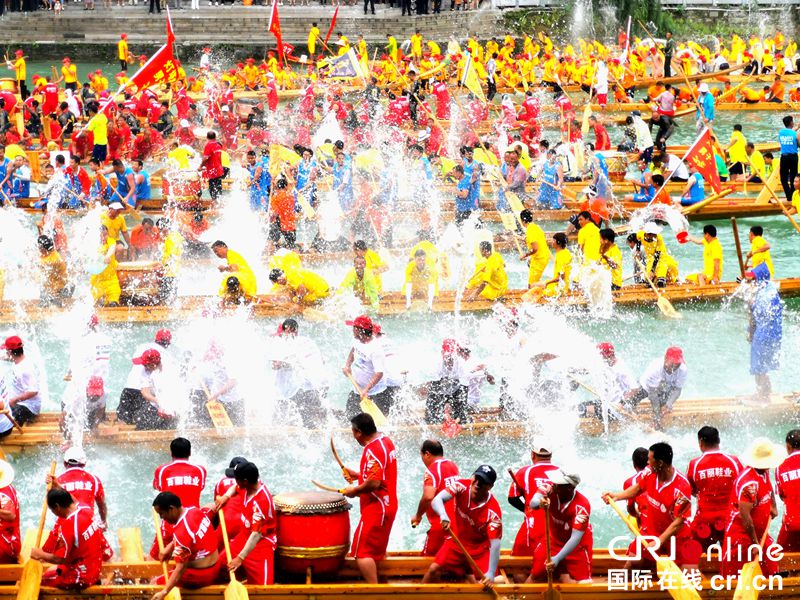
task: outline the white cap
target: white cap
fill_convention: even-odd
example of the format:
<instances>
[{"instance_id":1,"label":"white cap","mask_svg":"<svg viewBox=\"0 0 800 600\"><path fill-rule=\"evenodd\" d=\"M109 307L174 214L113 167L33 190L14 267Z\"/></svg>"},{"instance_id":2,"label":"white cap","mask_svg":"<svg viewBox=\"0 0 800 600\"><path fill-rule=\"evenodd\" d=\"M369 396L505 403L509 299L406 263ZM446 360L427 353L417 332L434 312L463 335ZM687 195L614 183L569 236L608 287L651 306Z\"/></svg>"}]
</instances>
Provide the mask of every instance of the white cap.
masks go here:
<instances>
[{"instance_id":1,"label":"white cap","mask_svg":"<svg viewBox=\"0 0 800 600\"><path fill-rule=\"evenodd\" d=\"M63 459L65 463L77 465L85 465L87 461L86 456L82 448L78 447L70 447L65 451Z\"/></svg>"},{"instance_id":2,"label":"white cap","mask_svg":"<svg viewBox=\"0 0 800 600\"><path fill-rule=\"evenodd\" d=\"M568 473L561 469L555 469L547 472L547 476L553 484L560 485L571 485L576 488L580 483L581 479L577 473Z\"/></svg>"},{"instance_id":3,"label":"white cap","mask_svg":"<svg viewBox=\"0 0 800 600\"><path fill-rule=\"evenodd\" d=\"M229 110L230 110L228 106L224 106L221 108L221 112L229 112Z\"/></svg>"},{"instance_id":4,"label":"white cap","mask_svg":"<svg viewBox=\"0 0 800 600\"><path fill-rule=\"evenodd\" d=\"M704 82L699 85L698 90L700 93L709 92L709 87L707 83Z\"/></svg>"},{"instance_id":5,"label":"white cap","mask_svg":"<svg viewBox=\"0 0 800 600\"><path fill-rule=\"evenodd\" d=\"M656 235L661 233L662 228L654 222L647 222L644 227L643 233Z\"/></svg>"},{"instance_id":6,"label":"white cap","mask_svg":"<svg viewBox=\"0 0 800 600\"><path fill-rule=\"evenodd\" d=\"M181 119L179 122L180 126L185 128L190 126L190 124L188 120L186 119Z\"/></svg>"},{"instance_id":7,"label":"white cap","mask_svg":"<svg viewBox=\"0 0 800 600\"><path fill-rule=\"evenodd\" d=\"M4 460L0 460L0 488L6 487L12 483L14 479L15 473L12 465Z\"/></svg>"},{"instance_id":8,"label":"white cap","mask_svg":"<svg viewBox=\"0 0 800 600\"><path fill-rule=\"evenodd\" d=\"M552 445L551 441L543 436L538 436L534 439L534 443L532 445L532 452L537 455L552 455Z\"/></svg>"},{"instance_id":9,"label":"white cap","mask_svg":"<svg viewBox=\"0 0 800 600\"><path fill-rule=\"evenodd\" d=\"M113 202L109 204L109 209L121 210L125 209L122 203L118 202Z\"/></svg>"}]
</instances>

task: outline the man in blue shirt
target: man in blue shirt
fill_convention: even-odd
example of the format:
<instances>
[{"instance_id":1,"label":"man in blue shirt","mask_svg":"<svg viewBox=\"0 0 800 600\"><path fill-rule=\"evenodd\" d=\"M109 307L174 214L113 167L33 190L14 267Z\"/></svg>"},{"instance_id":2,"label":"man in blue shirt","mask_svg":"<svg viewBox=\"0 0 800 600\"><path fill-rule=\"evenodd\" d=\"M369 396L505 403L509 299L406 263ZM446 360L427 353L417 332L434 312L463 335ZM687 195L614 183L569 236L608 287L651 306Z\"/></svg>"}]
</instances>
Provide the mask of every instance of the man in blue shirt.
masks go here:
<instances>
[{"instance_id":1,"label":"man in blue shirt","mask_svg":"<svg viewBox=\"0 0 800 600\"><path fill-rule=\"evenodd\" d=\"M780 154L779 168L781 184L783 188L787 201L791 202L794 189L793 184L794 179L798 172L798 138L797 133L792 116L785 116L783 120L784 127L778 131L778 139L780 146Z\"/></svg>"},{"instance_id":2,"label":"man in blue shirt","mask_svg":"<svg viewBox=\"0 0 800 600\"><path fill-rule=\"evenodd\" d=\"M133 161L132 171L134 172L135 194L135 199L136 207L138 208L143 200L149 200L151 197L151 192L150 177L149 173L144 170L144 164L142 160L137 159Z\"/></svg>"},{"instance_id":3,"label":"man in blue shirt","mask_svg":"<svg viewBox=\"0 0 800 600\"><path fill-rule=\"evenodd\" d=\"M453 170L454 175L458 180L456 188L455 201L455 206L456 210L455 217L455 224L460 227L471 215L472 211L478 209L478 195L475 191L470 177L465 172L464 166L456 165Z\"/></svg>"},{"instance_id":4,"label":"man in blue shirt","mask_svg":"<svg viewBox=\"0 0 800 600\"><path fill-rule=\"evenodd\" d=\"M701 83L698 88L698 97L696 119L697 132L701 133L705 127L712 128L713 122L715 115L715 103L714 98L710 92L709 87L707 83Z\"/></svg>"}]
</instances>

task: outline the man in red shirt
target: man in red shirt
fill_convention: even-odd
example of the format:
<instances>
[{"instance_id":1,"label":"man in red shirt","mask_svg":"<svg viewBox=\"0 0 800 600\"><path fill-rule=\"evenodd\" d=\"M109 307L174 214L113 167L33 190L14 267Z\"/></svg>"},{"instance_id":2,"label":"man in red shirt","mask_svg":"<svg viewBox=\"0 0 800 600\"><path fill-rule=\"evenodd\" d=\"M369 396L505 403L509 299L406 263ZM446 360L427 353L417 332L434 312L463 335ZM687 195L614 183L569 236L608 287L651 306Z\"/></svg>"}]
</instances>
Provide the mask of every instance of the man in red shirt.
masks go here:
<instances>
[{"instance_id":1,"label":"man in red shirt","mask_svg":"<svg viewBox=\"0 0 800 600\"><path fill-rule=\"evenodd\" d=\"M518 119L527 123L530 124L536 121L540 114L540 100L534 95L532 91L526 91L526 98L522 104L520 111L518 114Z\"/></svg>"},{"instance_id":2,"label":"man in red shirt","mask_svg":"<svg viewBox=\"0 0 800 600\"><path fill-rule=\"evenodd\" d=\"M481 581L486 589L493 587L495 574L499 561L502 532L502 515L500 505L491 492L497 476L493 468L488 465L482 465L474 472L472 479L453 479L447 484L446 489L436 495L431 506L441 519L441 526L446 531L450 530L450 519L444 504L454 499L455 509L455 532L469 554L474 560L483 573ZM448 536L422 580L423 584L436 582L443 571L466 576L468 582L476 583L477 579L466 558L452 537Z\"/></svg>"},{"instance_id":3,"label":"man in red shirt","mask_svg":"<svg viewBox=\"0 0 800 600\"><path fill-rule=\"evenodd\" d=\"M259 480L259 471L256 465L250 462L245 462L237 465L234 469L233 474L236 484L221 501L222 506L232 497L238 495L242 504L241 515L241 528L239 534L230 542L231 554L231 561L227 562L226 557L220 559L220 566L227 564L227 569L233 573L241 568L245 572L247 583L253 585L271 585L274 580L274 553L277 542L277 518L272 497L266 486Z\"/></svg>"},{"instance_id":4,"label":"man in red shirt","mask_svg":"<svg viewBox=\"0 0 800 600\"><path fill-rule=\"evenodd\" d=\"M589 123L593 130L595 135L595 151L604 151L611 150L611 143L609 135L606 129L594 115L593 115L589 117Z\"/></svg>"},{"instance_id":5,"label":"man in red shirt","mask_svg":"<svg viewBox=\"0 0 800 600\"><path fill-rule=\"evenodd\" d=\"M691 512L691 500L692 490L689 481L672 465L673 451L669 443L659 442L649 447L648 467L637 476L631 486L620 492L605 492L601 495L606 503L632 499L643 493L647 494L648 507L643 516L640 530L643 535L658 537L659 541L658 554L668 554L671 549L671 539L675 537L675 562L680 567L693 567L698 565L702 549L699 543L691 539L691 531L687 525ZM641 555L643 564L654 568L655 562L649 552L642 550ZM636 540L629 550L630 556L635 549ZM625 567L630 568L631 560Z\"/></svg>"},{"instance_id":6,"label":"man in red shirt","mask_svg":"<svg viewBox=\"0 0 800 600\"><path fill-rule=\"evenodd\" d=\"M441 526L439 517L430 505L433 499L437 494L445 489L448 482L458 477L459 471L456 463L444 458L443 448L440 442L433 440L426 440L421 447L421 458L426 470L423 480L423 493L418 505L417 512L411 520L412 527L417 527L421 521L423 514L427 516L430 526L422 552L422 556L435 556L443 544L446 535ZM452 524L454 512L454 502L447 502L446 509Z\"/></svg>"},{"instance_id":7,"label":"man in red shirt","mask_svg":"<svg viewBox=\"0 0 800 600\"><path fill-rule=\"evenodd\" d=\"M104 489L101 480L84 469L87 461L84 451L77 447L71 447L64 453L63 463L66 470L57 477L51 479L50 474L46 478L46 482L54 489L62 489L68 492L78 504L89 507L94 514L95 504L101 527L106 529L107 513L107 508Z\"/></svg>"},{"instance_id":8,"label":"man in red shirt","mask_svg":"<svg viewBox=\"0 0 800 600\"><path fill-rule=\"evenodd\" d=\"M451 109L450 104L450 95L446 82L438 81L432 85L432 91L437 100L436 109L436 118L445 120L450 119L450 113Z\"/></svg>"},{"instance_id":9,"label":"man in red shirt","mask_svg":"<svg viewBox=\"0 0 800 600\"><path fill-rule=\"evenodd\" d=\"M372 416L360 412L350 419L353 437L363 448L359 472L347 468L347 481L357 481L358 485L345 488L342 494L351 498L359 497L361 518L354 535L350 554L355 557L361 574L367 583L378 583L377 561L384 558L398 505L397 494L397 467L395 446L387 436L378 432Z\"/></svg>"},{"instance_id":10,"label":"man in red shirt","mask_svg":"<svg viewBox=\"0 0 800 600\"><path fill-rule=\"evenodd\" d=\"M153 583L166 586L152 597L152 600L163 600L174 587L189 588L201 588L220 581L218 563L219 558L218 545L218 536L209 516L209 510L193 507L183 507L180 499L176 494L169 492L161 492L155 498L152 505L163 523L168 523L173 531L173 541L159 553L158 559L162 561L172 558L176 564L166 580L163 575L155 579Z\"/></svg>"},{"instance_id":11,"label":"man in red shirt","mask_svg":"<svg viewBox=\"0 0 800 600\"><path fill-rule=\"evenodd\" d=\"M754 441L741 457L745 467L735 483L732 497L732 510L722 545L722 555L720 573L723 577L734 576L738 574L745 562L758 555L754 548L760 546L770 519L778 515L776 501L769 475L769 469L777 467L781 462L783 453L781 448L764 438L759 438ZM779 562L772 560L766 552L760 564L762 572L766 577L777 573ZM772 545L772 539L767 534L763 547Z\"/></svg>"},{"instance_id":12,"label":"man in red shirt","mask_svg":"<svg viewBox=\"0 0 800 600\"><path fill-rule=\"evenodd\" d=\"M14 477L14 471L11 465L5 461L0 460L0 564L17 564L21 545L19 520L20 510L16 491L12 484Z\"/></svg>"},{"instance_id":13,"label":"man in red shirt","mask_svg":"<svg viewBox=\"0 0 800 600\"><path fill-rule=\"evenodd\" d=\"M51 489L47 495L47 505L58 519L42 549L35 548L31 549L31 558L58 566L43 573L42 584L66 590L82 590L100 582L104 546L100 526L94 520L91 508L77 503L69 493L62 489Z\"/></svg>"},{"instance_id":14,"label":"man in red shirt","mask_svg":"<svg viewBox=\"0 0 800 600\"><path fill-rule=\"evenodd\" d=\"M65 173L71 185L72 190L82 195L84 199L89 196L91 185L91 180L88 174L84 168L80 166L81 159L78 155L72 154L70 158L70 166L66 169Z\"/></svg>"},{"instance_id":15,"label":"man in red shirt","mask_svg":"<svg viewBox=\"0 0 800 600\"><path fill-rule=\"evenodd\" d=\"M739 459L720 450L720 439L718 430L710 426L703 426L698 433L698 442L702 455L691 460L687 469L687 477L692 487L692 492L697 498L697 509L692 522L692 534L705 550L713 543L721 542L730 516L731 506L731 496L734 484L743 469Z\"/></svg>"},{"instance_id":16,"label":"man in red shirt","mask_svg":"<svg viewBox=\"0 0 800 600\"><path fill-rule=\"evenodd\" d=\"M178 437L171 442L170 447L172 461L157 468L154 474L153 487L156 491L163 492L169 491L180 497L182 507L191 508L200 506L200 497L206 481L206 469L201 466L189 463L188 460L191 455L191 443L187 438ZM172 542L172 528L167 522L162 520L162 533L165 546ZM150 553L150 557L157 558L159 550L157 540L154 540Z\"/></svg>"},{"instance_id":17,"label":"man in red shirt","mask_svg":"<svg viewBox=\"0 0 800 600\"><path fill-rule=\"evenodd\" d=\"M214 498L219 499L225 496L229 498L225 503L223 508L228 534L230 539L234 539L239 533L242 527L241 515L242 509L242 498L240 494L228 495L229 490L236 488L236 481L234 477L235 468L239 465L249 462L245 457L235 457L229 462L229 467L225 471L225 475L216 485L214 489ZM223 541L220 535L220 544ZM221 551L225 548L220 547Z\"/></svg>"},{"instance_id":18,"label":"man in red shirt","mask_svg":"<svg viewBox=\"0 0 800 600\"><path fill-rule=\"evenodd\" d=\"M632 457L633 466L636 472L625 480L623 485L623 489L628 489L633 484L635 480L644 470L648 464L648 457L649 451L645 448L639 447L634 450ZM646 493L642 493L634 498L628 499L627 504L627 512L636 519L640 525L642 521L642 517L647 505L647 498Z\"/></svg>"},{"instance_id":19,"label":"man in red shirt","mask_svg":"<svg viewBox=\"0 0 800 600\"><path fill-rule=\"evenodd\" d=\"M800 430L794 429L789 432L786 437L786 448L789 455L775 471L777 493L785 504L785 512L777 542L783 547L786 552L800 552Z\"/></svg>"},{"instance_id":20,"label":"man in red shirt","mask_svg":"<svg viewBox=\"0 0 800 600\"><path fill-rule=\"evenodd\" d=\"M555 553L548 563L547 554L547 544L543 541L535 548L531 570L527 583L543 580L546 572L551 572L556 576L560 576L562 582L591 583L592 565L592 528L590 522L591 507L588 498L576 490L581 478L577 474L567 473L560 469L547 471L547 477L550 482L538 490L530 502L530 507L534 510L549 508L551 552Z\"/></svg>"},{"instance_id":21,"label":"man in red shirt","mask_svg":"<svg viewBox=\"0 0 800 600\"><path fill-rule=\"evenodd\" d=\"M542 438L537 438L531 453L532 465L525 466L517 470L508 493L508 502L515 508L523 512L525 516L515 539L512 551L512 556L531 556L539 543L544 540L545 529L543 516L541 512L530 509L529 505L534 495L538 489L549 482L546 473L559 467L551 463L552 453L552 446L550 442Z\"/></svg>"},{"instance_id":22,"label":"man in red shirt","mask_svg":"<svg viewBox=\"0 0 800 600\"><path fill-rule=\"evenodd\" d=\"M209 194L212 200L216 200L222 192L222 187L223 169L221 159L223 149L216 139L216 133L210 130L207 134L207 142L204 148L200 170L203 177L208 180L208 184Z\"/></svg>"},{"instance_id":23,"label":"man in red shirt","mask_svg":"<svg viewBox=\"0 0 800 600\"><path fill-rule=\"evenodd\" d=\"M129 260L153 260L161 240L159 229L155 228L153 220L149 217L145 217L140 224L136 226L131 230L130 235Z\"/></svg>"}]
</instances>

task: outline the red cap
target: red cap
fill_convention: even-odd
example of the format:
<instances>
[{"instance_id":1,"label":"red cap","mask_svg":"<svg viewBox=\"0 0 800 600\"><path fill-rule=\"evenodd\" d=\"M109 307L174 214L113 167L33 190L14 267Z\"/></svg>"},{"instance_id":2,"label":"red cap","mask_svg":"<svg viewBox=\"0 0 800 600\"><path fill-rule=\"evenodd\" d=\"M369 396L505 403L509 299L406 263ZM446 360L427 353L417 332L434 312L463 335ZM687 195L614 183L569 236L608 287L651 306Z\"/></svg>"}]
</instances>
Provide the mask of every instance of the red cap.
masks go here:
<instances>
[{"instance_id":1,"label":"red cap","mask_svg":"<svg viewBox=\"0 0 800 600\"><path fill-rule=\"evenodd\" d=\"M69 57L65 57L62 59L62 63L68 63L70 62L70 58Z\"/></svg>"},{"instance_id":2,"label":"red cap","mask_svg":"<svg viewBox=\"0 0 800 600\"><path fill-rule=\"evenodd\" d=\"M171 343L172 335L170 330L164 328L158 330L155 335L155 342L158 343L167 343L167 344Z\"/></svg>"},{"instance_id":3,"label":"red cap","mask_svg":"<svg viewBox=\"0 0 800 600\"><path fill-rule=\"evenodd\" d=\"M211 48L207 46L205 47L203 47L202 51L207 53L211 52Z\"/></svg>"},{"instance_id":4,"label":"red cap","mask_svg":"<svg viewBox=\"0 0 800 600\"><path fill-rule=\"evenodd\" d=\"M126 33L122 33L120 37L122 38L120 39L127 39L127 35Z\"/></svg>"},{"instance_id":5,"label":"red cap","mask_svg":"<svg viewBox=\"0 0 800 600\"><path fill-rule=\"evenodd\" d=\"M153 366L161 364L161 355L157 350L153 349L148 349L143 352L141 356L132 359L132 363L138 365L146 365Z\"/></svg>"},{"instance_id":6,"label":"red cap","mask_svg":"<svg viewBox=\"0 0 800 600\"><path fill-rule=\"evenodd\" d=\"M382 329L380 325L378 323L374 323L373 321L373 331L376 335L380 335L382 333Z\"/></svg>"},{"instance_id":7,"label":"red cap","mask_svg":"<svg viewBox=\"0 0 800 600\"><path fill-rule=\"evenodd\" d=\"M267 65L263 63L259 65L259 69L265 71L267 70Z\"/></svg>"},{"instance_id":8,"label":"red cap","mask_svg":"<svg viewBox=\"0 0 800 600\"><path fill-rule=\"evenodd\" d=\"M18 56L23 56L24 52L20 49L19 49L15 51L15 55Z\"/></svg>"},{"instance_id":9,"label":"red cap","mask_svg":"<svg viewBox=\"0 0 800 600\"><path fill-rule=\"evenodd\" d=\"M672 364L684 364L685 362L682 349L680 347L674 346L669 348L668 348L665 354L665 361Z\"/></svg>"},{"instance_id":10,"label":"red cap","mask_svg":"<svg viewBox=\"0 0 800 600\"><path fill-rule=\"evenodd\" d=\"M139 55L138 60L142 61L146 61L147 60L147 56L143 54L141 55Z\"/></svg>"},{"instance_id":11,"label":"red cap","mask_svg":"<svg viewBox=\"0 0 800 600\"><path fill-rule=\"evenodd\" d=\"M16 336L11 336L6 338L4 343L1 349L8 350L17 350L23 348L23 343L20 337Z\"/></svg>"},{"instance_id":12,"label":"red cap","mask_svg":"<svg viewBox=\"0 0 800 600\"><path fill-rule=\"evenodd\" d=\"M98 325L99 323L99 318L97 314L92 314L88 320L88 324L90 327L94 327Z\"/></svg>"},{"instance_id":13,"label":"red cap","mask_svg":"<svg viewBox=\"0 0 800 600\"><path fill-rule=\"evenodd\" d=\"M239 69L243 68L244 64L244 63L239 62L238 64L237 62L237 66Z\"/></svg>"},{"instance_id":14,"label":"red cap","mask_svg":"<svg viewBox=\"0 0 800 600\"><path fill-rule=\"evenodd\" d=\"M95 74L101 75L102 74L102 70L101 69L97 69L95 72Z\"/></svg>"},{"instance_id":15,"label":"red cap","mask_svg":"<svg viewBox=\"0 0 800 600\"><path fill-rule=\"evenodd\" d=\"M253 57L248 57L245 62L248 64L253 64L255 62Z\"/></svg>"},{"instance_id":16,"label":"red cap","mask_svg":"<svg viewBox=\"0 0 800 600\"><path fill-rule=\"evenodd\" d=\"M102 377L97 376L93 376L89 378L87 386L86 393L88 397L102 397L105 393L104 386L104 382Z\"/></svg>"},{"instance_id":17,"label":"red cap","mask_svg":"<svg viewBox=\"0 0 800 600\"><path fill-rule=\"evenodd\" d=\"M366 331L374 331L374 324L369 316L363 315L358 315L354 320L345 322L346 326L356 327Z\"/></svg>"},{"instance_id":18,"label":"red cap","mask_svg":"<svg viewBox=\"0 0 800 600\"><path fill-rule=\"evenodd\" d=\"M615 349L613 344L609 342L602 342L597 344L597 348L601 355L606 358L615 357Z\"/></svg>"},{"instance_id":19,"label":"red cap","mask_svg":"<svg viewBox=\"0 0 800 600\"><path fill-rule=\"evenodd\" d=\"M449 338L442 341L442 354L451 354L456 352L458 348L458 345L455 339Z\"/></svg>"}]
</instances>

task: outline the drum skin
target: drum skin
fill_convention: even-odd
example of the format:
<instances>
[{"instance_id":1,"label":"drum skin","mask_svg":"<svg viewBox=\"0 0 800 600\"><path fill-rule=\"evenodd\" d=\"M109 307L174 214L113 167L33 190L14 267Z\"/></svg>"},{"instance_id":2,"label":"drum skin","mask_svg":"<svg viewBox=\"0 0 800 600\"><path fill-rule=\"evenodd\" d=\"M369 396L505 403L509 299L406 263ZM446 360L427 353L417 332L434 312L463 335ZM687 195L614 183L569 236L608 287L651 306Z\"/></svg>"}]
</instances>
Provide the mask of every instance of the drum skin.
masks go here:
<instances>
[{"instance_id":1,"label":"drum skin","mask_svg":"<svg viewBox=\"0 0 800 600\"><path fill-rule=\"evenodd\" d=\"M605 158L609 174L609 180L613 182L619 182L624 180L627 170L628 165L627 154L622 152L610 151L606 151L601 153Z\"/></svg>"},{"instance_id":2,"label":"drum skin","mask_svg":"<svg viewBox=\"0 0 800 600\"><path fill-rule=\"evenodd\" d=\"M309 566L314 576L334 575L340 569L349 548L350 535L349 504L342 494L330 492L290 492L278 495L274 499L277 513L277 565L276 572L294 575L305 575Z\"/></svg>"}]
</instances>

